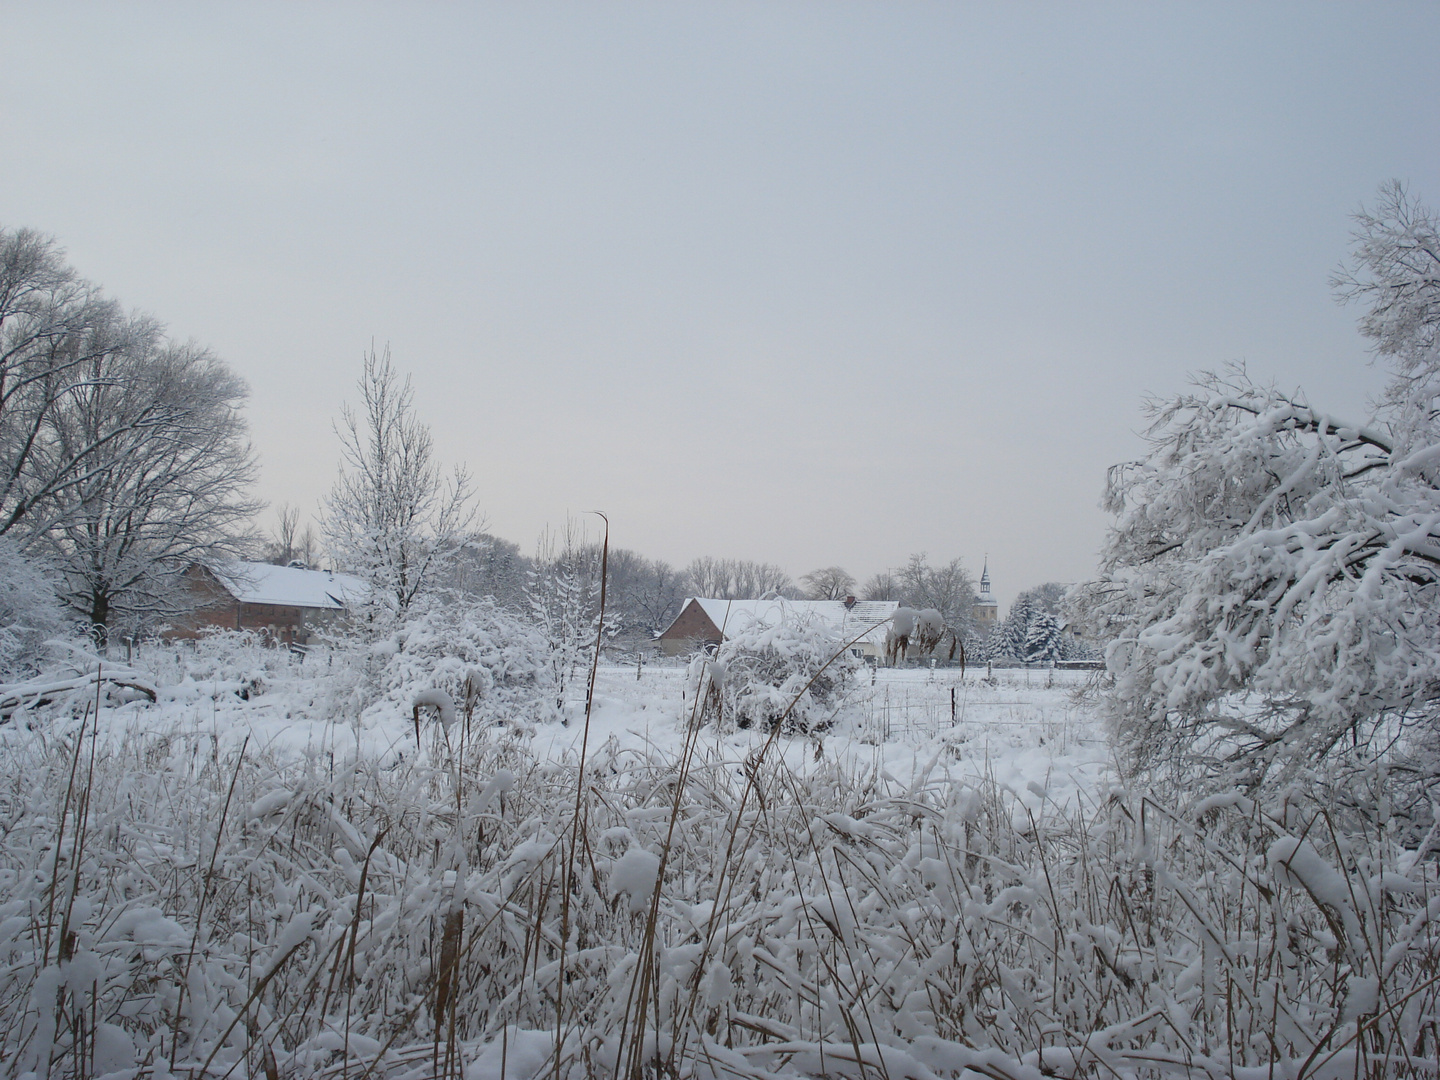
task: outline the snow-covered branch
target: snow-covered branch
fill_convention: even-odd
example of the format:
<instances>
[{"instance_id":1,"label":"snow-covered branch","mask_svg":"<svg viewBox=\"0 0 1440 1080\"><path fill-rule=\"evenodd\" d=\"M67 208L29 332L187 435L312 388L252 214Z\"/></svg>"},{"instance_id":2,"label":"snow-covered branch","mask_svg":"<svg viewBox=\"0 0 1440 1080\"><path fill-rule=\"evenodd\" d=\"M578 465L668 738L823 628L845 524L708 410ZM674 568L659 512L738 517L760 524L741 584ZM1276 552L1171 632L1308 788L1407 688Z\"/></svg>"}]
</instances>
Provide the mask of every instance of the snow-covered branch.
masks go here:
<instances>
[{"instance_id":1,"label":"snow-covered branch","mask_svg":"<svg viewBox=\"0 0 1440 1080\"><path fill-rule=\"evenodd\" d=\"M1092 615L1113 642L1107 659L1117 682L1107 702L1111 720L1133 766L1204 761L1233 777L1237 765L1254 781L1273 768L1310 765L1345 742L1352 750L1385 733L1430 724L1440 673L1440 430L1433 408L1440 371L1434 330L1440 323L1440 289L1427 253L1436 250L1434 217L1388 190L1380 216L1361 215L1357 267L1346 281L1346 295L1375 303L1361 328L1392 363L1393 379L1376 416L1363 424L1341 419L1250 378L1242 367L1199 377L1195 391L1154 405L1146 459L1111 470L1104 503L1117 517L1102 556L1102 579L1090 589ZM1423 280L1404 275L1423 254ZM1406 738L1401 745L1414 752L1421 741Z\"/></svg>"}]
</instances>

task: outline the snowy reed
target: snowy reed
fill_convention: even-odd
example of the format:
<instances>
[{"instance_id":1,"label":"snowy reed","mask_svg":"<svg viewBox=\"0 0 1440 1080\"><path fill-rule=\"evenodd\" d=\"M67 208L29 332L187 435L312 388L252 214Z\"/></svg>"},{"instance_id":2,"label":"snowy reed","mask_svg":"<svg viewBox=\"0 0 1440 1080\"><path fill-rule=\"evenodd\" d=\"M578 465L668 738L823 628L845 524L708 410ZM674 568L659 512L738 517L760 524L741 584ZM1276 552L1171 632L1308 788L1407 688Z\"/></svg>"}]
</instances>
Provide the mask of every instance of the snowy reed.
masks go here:
<instances>
[{"instance_id":1,"label":"snowy reed","mask_svg":"<svg viewBox=\"0 0 1440 1080\"><path fill-rule=\"evenodd\" d=\"M766 745L743 760L727 759L697 733L680 758L592 745L581 784L579 762L543 762L521 741L477 730L433 728L419 756L280 755L252 746L228 750L201 724L158 732L96 724L94 712L44 729L6 729L0 822L0 1072L6 1075L457 1076L707 1076L999 1076L1435 1075L1438 886L1432 863L1408 864L1384 821L1344 831L1318 806L1292 805L1277 817L1234 795L1178 812L1131 793L1033 813L993 783L957 783L933 771L908 784L823 760L793 772Z\"/></svg>"}]
</instances>

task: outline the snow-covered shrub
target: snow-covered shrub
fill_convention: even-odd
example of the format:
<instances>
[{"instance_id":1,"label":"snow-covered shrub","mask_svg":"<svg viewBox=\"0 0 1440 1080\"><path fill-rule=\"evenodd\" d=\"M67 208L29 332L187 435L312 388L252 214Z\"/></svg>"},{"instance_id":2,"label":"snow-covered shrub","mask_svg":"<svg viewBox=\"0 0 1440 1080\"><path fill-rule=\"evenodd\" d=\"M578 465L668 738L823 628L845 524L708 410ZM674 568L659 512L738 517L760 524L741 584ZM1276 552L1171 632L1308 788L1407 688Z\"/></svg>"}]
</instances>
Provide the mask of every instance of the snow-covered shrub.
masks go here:
<instances>
[{"instance_id":1,"label":"snow-covered shrub","mask_svg":"<svg viewBox=\"0 0 1440 1080\"><path fill-rule=\"evenodd\" d=\"M720 691L725 719L739 727L770 727L783 720L786 730L808 733L830 724L854 680L860 662L834 638L833 632L820 622L788 611L773 626L760 622L730 628L714 659L724 674Z\"/></svg>"},{"instance_id":2,"label":"snow-covered shrub","mask_svg":"<svg viewBox=\"0 0 1440 1080\"><path fill-rule=\"evenodd\" d=\"M443 691L466 717L487 723L504 722L520 725L551 719L554 715L554 683L545 638L527 624L489 599L468 599L435 606L409 620L396 632L370 649L378 664L375 676L380 700L370 706L392 715L410 715L418 695L431 690Z\"/></svg>"},{"instance_id":3,"label":"snow-covered shrub","mask_svg":"<svg viewBox=\"0 0 1440 1080\"><path fill-rule=\"evenodd\" d=\"M544 639L556 711L564 713L567 698L574 698L573 686L585 669L595 643L599 625L600 566L598 552L580 543L569 530L561 550L555 552L553 540L542 541L550 550L541 553L528 573L525 597L529 605L531 622Z\"/></svg>"},{"instance_id":4,"label":"snow-covered shrub","mask_svg":"<svg viewBox=\"0 0 1440 1080\"><path fill-rule=\"evenodd\" d=\"M32 669L40 654L41 646L46 639L65 630L65 616L52 586L38 567L21 553L12 538L0 536L0 677L10 677Z\"/></svg>"},{"instance_id":5,"label":"snow-covered shrub","mask_svg":"<svg viewBox=\"0 0 1440 1080\"><path fill-rule=\"evenodd\" d=\"M194 639L142 646L141 656L160 678L173 682L181 694L194 683L204 695L233 694L245 700L261 695L273 681L279 668L288 667L291 662L290 654L267 643L262 634L249 630L211 630Z\"/></svg>"}]
</instances>

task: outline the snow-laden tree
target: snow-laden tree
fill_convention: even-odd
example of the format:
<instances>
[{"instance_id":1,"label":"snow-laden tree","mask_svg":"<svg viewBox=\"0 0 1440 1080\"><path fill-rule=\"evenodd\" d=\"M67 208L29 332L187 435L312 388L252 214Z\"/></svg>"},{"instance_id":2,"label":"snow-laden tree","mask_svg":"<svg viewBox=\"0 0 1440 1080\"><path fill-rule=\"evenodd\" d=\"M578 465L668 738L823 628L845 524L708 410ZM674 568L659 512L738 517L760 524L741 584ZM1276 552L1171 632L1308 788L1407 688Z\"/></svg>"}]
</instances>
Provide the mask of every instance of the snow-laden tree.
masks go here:
<instances>
[{"instance_id":1,"label":"snow-laden tree","mask_svg":"<svg viewBox=\"0 0 1440 1080\"><path fill-rule=\"evenodd\" d=\"M68 266L54 241L30 230L0 230L0 535L11 535L24 551L40 554L56 572L62 598L102 634L118 621L134 626L176 613L185 607L176 576L188 561L235 554L255 505L245 495L255 473L240 407L246 395L245 384L204 348L167 342L162 326L150 316L129 315Z\"/></svg>"},{"instance_id":2,"label":"snow-laden tree","mask_svg":"<svg viewBox=\"0 0 1440 1080\"><path fill-rule=\"evenodd\" d=\"M1025 649L1031 623L1038 612L1031 597L1022 593L1011 605L1005 619L998 624L992 633L991 655L998 658L1006 657L1021 660L1025 659Z\"/></svg>"},{"instance_id":3,"label":"snow-laden tree","mask_svg":"<svg viewBox=\"0 0 1440 1080\"><path fill-rule=\"evenodd\" d=\"M1087 653L1087 647L1068 632L1072 615L1069 602L1069 587L1061 583L1048 582L1019 593L1006 616L993 630L989 643L991 655L995 657L1008 657L1031 663L1077 658Z\"/></svg>"},{"instance_id":4,"label":"snow-laden tree","mask_svg":"<svg viewBox=\"0 0 1440 1080\"><path fill-rule=\"evenodd\" d=\"M589 543L581 524L571 519L559 535L547 530L539 539L526 590L532 624L536 626L546 643L557 714L564 717L567 694L577 701L575 686L594 647L600 628L603 549Z\"/></svg>"},{"instance_id":5,"label":"snow-laden tree","mask_svg":"<svg viewBox=\"0 0 1440 1080\"><path fill-rule=\"evenodd\" d=\"M38 540L61 575L60 595L101 635L121 624L131 630L186 611L190 604L178 574L190 563L233 557L246 549L248 522L260 505L247 495L257 473L241 409L249 391L242 380L209 351L193 344L169 344L154 321L142 319L115 336L116 346L86 363L81 380L69 390L47 424L52 450L64 458L84 457L87 467L73 480L38 500L35 517L48 525Z\"/></svg>"},{"instance_id":6,"label":"snow-laden tree","mask_svg":"<svg viewBox=\"0 0 1440 1080\"><path fill-rule=\"evenodd\" d=\"M1225 781L1250 783L1342 756L1390 751L1390 759L1434 776L1440 761L1432 752L1440 678L1440 327L1440 236L1435 215L1410 199L1398 184L1383 188L1375 211L1358 214L1354 262L1335 280L1343 298L1368 305L1359 326L1392 376L1374 418L1342 417L1314 407L1300 395L1253 383L1242 368L1200 377L1191 392L1152 405L1148 456L1110 472L1104 504L1117 517L1103 553L1102 576L1087 596L1116 682L1106 704L1117 736L1131 766L1207 767Z\"/></svg>"},{"instance_id":7,"label":"snow-laden tree","mask_svg":"<svg viewBox=\"0 0 1440 1080\"><path fill-rule=\"evenodd\" d=\"M1022 657L1027 663L1043 663L1057 661L1064 658L1064 650L1065 644L1062 623L1058 617L1046 611L1037 611L1027 627Z\"/></svg>"},{"instance_id":8,"label":"snow-laden tree","mask_svg":"<svg viewBox=\"0 0 1440 1080\"><path fill-rule=\"evenodd\" d=\"M383 637L408 619L412 608L436 583L441 570L465 544L475 523L475 513L470 506L470 481L465 469L457 466L447 482L436 462L430 429L414 415L412 383L394 371L388 346L382 356L371 349L366 355L358 385L362 404L358 412L346 405L335 428L342 445L343 466L326 503L324 532L336 565L368 582L368 595L351 606L357 624L368 636Z\"/></svg>"}]
</instances>

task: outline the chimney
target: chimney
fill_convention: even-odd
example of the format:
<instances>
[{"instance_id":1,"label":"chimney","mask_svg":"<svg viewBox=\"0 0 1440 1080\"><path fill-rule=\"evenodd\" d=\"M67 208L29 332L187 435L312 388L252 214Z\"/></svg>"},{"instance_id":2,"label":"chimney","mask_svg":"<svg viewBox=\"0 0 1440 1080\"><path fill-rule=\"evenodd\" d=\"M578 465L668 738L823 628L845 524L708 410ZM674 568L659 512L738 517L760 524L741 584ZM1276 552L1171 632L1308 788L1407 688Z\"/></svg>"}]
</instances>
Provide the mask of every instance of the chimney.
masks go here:
<instances>
[{"instance_id":1,"label":"chimney","mask_svg":"<svg viewBox=\"0 0 1440 1080\"><path fill-rule=\"evenodd\" d=\"M853 609L857 602L857 598L853 595L847 595L844 600L844 606L847 611Z\"/></svg>"}]
</instances>

